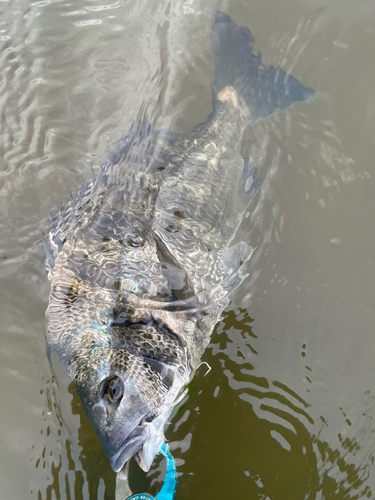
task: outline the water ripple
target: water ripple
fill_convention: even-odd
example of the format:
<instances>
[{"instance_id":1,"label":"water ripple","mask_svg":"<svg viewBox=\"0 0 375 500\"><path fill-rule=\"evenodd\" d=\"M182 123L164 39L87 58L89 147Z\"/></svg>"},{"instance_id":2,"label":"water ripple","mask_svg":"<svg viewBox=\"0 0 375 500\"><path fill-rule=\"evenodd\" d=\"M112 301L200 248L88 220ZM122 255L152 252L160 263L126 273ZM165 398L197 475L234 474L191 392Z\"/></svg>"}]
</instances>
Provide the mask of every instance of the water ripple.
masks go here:
<instances>
[{"instance_id":1,"label":"water ripple","mask_svg":"<svg viewBox=\"0 0 375 500\"><path fill-rule=\"evenodd\" d=\"M375 437L375 404L372 341L374 268L371 221L374 171L372 150L375 109L372 56L374 12L372 2L276 3L268 10L259 2L229 2L225 10L250 26L265 60L286 69L318 90L315 99L305 108L294 106L245 132L244 155L266 177L244 220L241 235L256 249L247 267L249 276L233 298L233 312L227 311L204 358L213 367L208 375L202 366L167 430L180 478L178 498L231 498L235 493L244 498L330 500L372 498ZM47 217L105 157L105 152L138 118L184 132L211 112L210 86L214 71L209 53L209 30L217 5L194 0L169 2L112 0L40 1L0 1L0 215L0 266L2 414L1 438L7 451L0 460L1 495L5 498L114 498L114 474L63 372L53 379L45 353L44 314L48 291L42 263L41 233L48 229ZM134 485L156 494L163 479L164 465L160 459L145 477L133 466Z\"/></svg>"}]
</instances>

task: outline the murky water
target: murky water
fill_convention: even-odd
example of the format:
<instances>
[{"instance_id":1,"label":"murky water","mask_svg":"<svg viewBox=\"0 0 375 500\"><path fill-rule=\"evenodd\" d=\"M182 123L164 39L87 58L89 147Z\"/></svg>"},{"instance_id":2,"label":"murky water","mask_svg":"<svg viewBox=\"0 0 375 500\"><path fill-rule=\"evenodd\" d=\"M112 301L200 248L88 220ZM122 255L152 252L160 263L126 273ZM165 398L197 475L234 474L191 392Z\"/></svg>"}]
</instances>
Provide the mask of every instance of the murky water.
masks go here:
<instances>
[{"instance_id":1,"label":"murky water","mask_svg":"<svg viewBox=\"0 0 375 500\"><path fill-rule=\"evenodd\" d=\"M309 0L161 1L92 0L54 1L0 0L0 146L2 162L0 172L0 337L0 441L0 497L6 499L114 499L116 478L66 376L54 358L48 363L44 333L44 315L49 289L42 264L41 233L48 230L48 216L100 164L111 145L125 133L136 119L146 118L156 125L184 132L205 119L211 109L210 85L214 76L209 50L209 31L216 9L226 11L238 24L250 26L265 63L281 66L317 92L313 101L293 107L257 124L245 134L244 151L266 176L241 229L241 237L257 248L248 266L249 277L236 292L222 322L217 326L204 358L213 370L201 367L166 433L180 473L176 499L352 499L375 498L375 379L374 306L375 258L374 254L375 100L373 49L375 45L375 4L369 0ZM130 482L135 491L157 492L163 479L164 461L158 460L146 477L133 463Z\"/></svg>"}]
</instances>

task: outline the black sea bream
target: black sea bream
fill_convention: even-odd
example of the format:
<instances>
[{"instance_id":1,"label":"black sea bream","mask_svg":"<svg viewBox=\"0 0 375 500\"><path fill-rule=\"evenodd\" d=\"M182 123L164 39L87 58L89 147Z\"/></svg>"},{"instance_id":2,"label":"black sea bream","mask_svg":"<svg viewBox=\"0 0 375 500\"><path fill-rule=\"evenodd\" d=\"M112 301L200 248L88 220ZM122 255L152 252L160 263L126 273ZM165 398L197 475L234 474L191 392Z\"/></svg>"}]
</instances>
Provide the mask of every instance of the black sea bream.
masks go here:
<instances>
[{"instance_id":1,"label":"black sea bream","mask_svg":"<svg viewBox=\"0 0 375 500\"><path fill-rule=\"evenodd\" d=\"M255 173L240 154L243 131L252 121L269 116L278 109L283 109L295 102L308 100L314 93L281 69L262 66L260 55L252 52L252 35L247 28L238 26L225 14L217 12L211 33L216 74L212 88L213 112L204 123L197 126L186 136L135 125L130 133L117 143L116 150L95 176L81 186L76 197L51 220L51 232L44 237L45 264L51 284L49 303L46 313L48 348L56 353L71 377L87 414L115 471L121 471L132 456L137 455L142 469L149 469L164 440L164 425L177 401L196 370L214 327L229 302L228 295L244 279L240 268L250 257L252 250L245 242L232 243L257 183Z\"/></svg>"}]
</instances>

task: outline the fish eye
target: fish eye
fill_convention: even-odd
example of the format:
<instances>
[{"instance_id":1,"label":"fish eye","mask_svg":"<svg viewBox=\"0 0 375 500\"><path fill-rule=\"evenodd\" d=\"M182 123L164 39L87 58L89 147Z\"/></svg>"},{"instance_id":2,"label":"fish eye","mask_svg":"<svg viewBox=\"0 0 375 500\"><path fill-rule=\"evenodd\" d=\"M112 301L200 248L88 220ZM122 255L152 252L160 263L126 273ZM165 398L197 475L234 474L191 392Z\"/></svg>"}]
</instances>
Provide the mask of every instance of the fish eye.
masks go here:
<instances>
[{"instance_id":1,"label":"fish eye","mask_svg":"<svg viewBox=\"0 0 375 500\"><path fill-rule=\"evenodd\" d=\"M101 387L101 397L107 404L115 406L115 405L119 404L124 394L124 386L123 382L120 377L115 376L107 379L102 382Z\"/></svg>"}]
</instances>

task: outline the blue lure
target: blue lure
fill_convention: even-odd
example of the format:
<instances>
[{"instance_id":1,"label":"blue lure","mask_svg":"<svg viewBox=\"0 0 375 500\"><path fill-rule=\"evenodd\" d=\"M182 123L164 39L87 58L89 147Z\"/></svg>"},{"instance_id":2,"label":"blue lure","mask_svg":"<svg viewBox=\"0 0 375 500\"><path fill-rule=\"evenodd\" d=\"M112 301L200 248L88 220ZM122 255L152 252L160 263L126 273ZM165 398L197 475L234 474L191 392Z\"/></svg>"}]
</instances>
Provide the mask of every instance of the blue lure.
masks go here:
<instances>
[{"instance_id":1,"label":"blue lure","mask_svg":"<svg viewBox=\"0 0 375 500\"><path fill-rule=\"evenodd\" d=\"M156 500L173 500L174 498L177 485L177 472L174 461L173 457L170 452L167 444L163 444L161 448L161 453L165 456L167 464L165 477L163 486L159 492L156 496Z\"/></svg>"}]
</instances>

